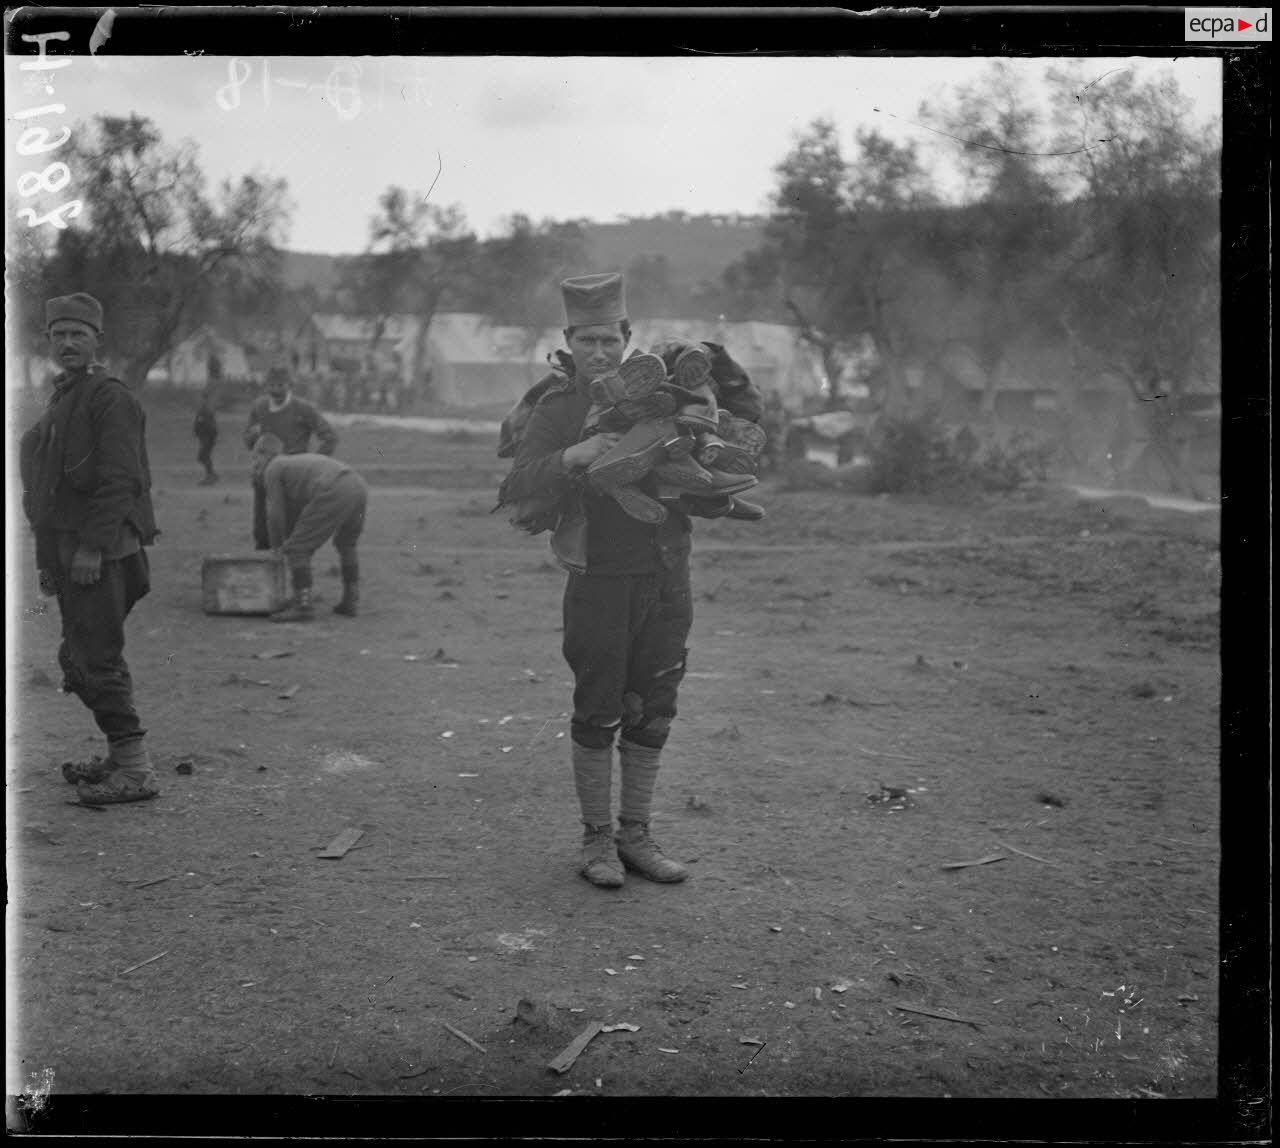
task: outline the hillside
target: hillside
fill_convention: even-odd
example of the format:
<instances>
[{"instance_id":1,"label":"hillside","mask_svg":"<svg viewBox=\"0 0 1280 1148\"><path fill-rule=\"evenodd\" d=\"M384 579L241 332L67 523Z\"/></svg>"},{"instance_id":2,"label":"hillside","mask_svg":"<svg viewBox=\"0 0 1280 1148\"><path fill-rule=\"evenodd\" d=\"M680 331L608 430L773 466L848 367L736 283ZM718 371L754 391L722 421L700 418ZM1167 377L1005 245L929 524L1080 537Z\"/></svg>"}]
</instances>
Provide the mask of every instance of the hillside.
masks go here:
<instances>
[{"instance_id":1,"label":"hillside","mask_svg":"<svg viewBox=\"0 0 1280 1148\"><path fill-rule=\"evenodd\" d=\"M627 219L610 223L580 222L588 243L588 261L593 269L625 269L636 257L665 257L674 283L689 290L706 281L717 281L726 267L762 242L764 219L752 217L708 216L686 216L679 212L657 217ZM343 256L286 251L284 269L286 285L293 290L311 286L324 296L336 286L339 265Z\"/></svg>"}]
</instances>

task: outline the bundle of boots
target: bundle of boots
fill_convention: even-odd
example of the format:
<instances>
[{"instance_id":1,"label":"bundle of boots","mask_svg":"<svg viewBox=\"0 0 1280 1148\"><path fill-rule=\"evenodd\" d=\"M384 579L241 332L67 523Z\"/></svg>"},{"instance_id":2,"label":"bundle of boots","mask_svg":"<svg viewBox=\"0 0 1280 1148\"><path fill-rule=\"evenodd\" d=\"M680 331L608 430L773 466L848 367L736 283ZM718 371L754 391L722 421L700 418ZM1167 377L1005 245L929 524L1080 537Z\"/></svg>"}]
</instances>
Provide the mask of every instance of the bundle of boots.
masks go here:
<instances>
[{"instance_id":1,"label":"bundle of boots","mask_svg":"<svg viewBox=\"0 0 1280 1148\"><path fill-rule=\"evenodd\" d=\"M731 516L755 521L766 516L763 509L736 496L757 484L758 459L764 444L764 434L757 425L718 408L708 354L700 345L672 340L655 346L655 352L632 355L613 372L590 382L593 405L583 426L585 434L620 430L622 438L587 468L587 480L595 489L614 498L626 513L653 526L666 520L668 504L690 514L706 517ZM651 473L658 481L657 498L637 489L635 482Z\"/></svg>"}]
</instances>

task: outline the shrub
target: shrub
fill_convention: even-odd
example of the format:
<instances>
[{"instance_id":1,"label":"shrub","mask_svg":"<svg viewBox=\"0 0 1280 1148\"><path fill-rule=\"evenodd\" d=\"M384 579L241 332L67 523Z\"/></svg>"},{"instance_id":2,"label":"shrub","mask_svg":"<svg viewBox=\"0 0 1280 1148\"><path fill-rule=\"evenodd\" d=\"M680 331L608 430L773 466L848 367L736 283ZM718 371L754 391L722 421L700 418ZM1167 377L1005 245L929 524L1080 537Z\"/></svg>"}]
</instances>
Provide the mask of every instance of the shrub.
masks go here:
<instances>
[{"instance_id":1,"label":"shrub","mask_svg":"<svg viewBox=\"0 0 1280 1148\"><path fill-rule=\"evenodd\" d=\"M941 490L1007 492L1046 478L1052 447L1024 430L1005 435L988 434L985 441L971 426L948 426L933 411L913 414L880 416L873 428L868 446L869 467L868 486L873 493L930 493Z\"/></svg>"}]
</instances>

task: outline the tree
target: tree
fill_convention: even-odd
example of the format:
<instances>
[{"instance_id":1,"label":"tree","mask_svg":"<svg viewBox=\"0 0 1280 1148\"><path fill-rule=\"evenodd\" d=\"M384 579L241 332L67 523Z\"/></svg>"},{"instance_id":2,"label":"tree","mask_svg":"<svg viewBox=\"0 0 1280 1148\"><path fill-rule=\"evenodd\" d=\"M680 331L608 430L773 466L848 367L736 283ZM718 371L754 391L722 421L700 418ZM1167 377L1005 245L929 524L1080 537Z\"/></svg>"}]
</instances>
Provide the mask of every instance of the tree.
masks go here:
<instances>
[{"instance_id":1,"label":"tree","mask_svg":"<svg viewBox=\"0 0 1280 1148\"><path fill-rule=\"evenodd\" d=\"M467 228L462 210L456 204L446 208L430 204L424 195L391 185L378 198L379 213L370 220L370 242L367 252L349 265L346 280L359 311L375 319L371 343L376 346L391 314L408 313L418 319L414 361L420 373L426 364L426 344L430 323L450 290L458 291L475 266L476 238Z\"/></svg>"},{"instance_id":2,"label":"tree","mask_svg":"<svg viewBox=\"0 0 1280 1148\"><path fill-rule=\"evenodd\" d=\"M736 310L779 310L821 356L828 381L828 402L836 407L841 401L838 384L847 363L862 353L869 335L885 369L867 382L875 386L877 402L885 406L905 391L903 366L908 347L920 341L911 334L920 325L910 302L916 266L921 258L917 217L937 200L913 145L898 145L875 132L859 131L855 159L847 164L830 121L815 120L776 169L779 180L762 248L729 267L722 280Z\"/></svg>"},{"instance_id":3,"label":"tree","mask_svg":"<svg viewBox=\"0 0 1280 1148\"><path fill-rule=\"evenodd\" d=\"M1060 255L1070 240L1057 186L1044 164L1048 151L1041 114L1006 62L1000 61L980 81L961 89L939 117L947 133L964 145L960 157L969 185L969 203L939 215L931 242L933 261L947 279L959 301L959 339L973 352L983 376L982 412L992 414L1011 353L1020 346L1036 345L1056 326ZM934 115L927 105L920 108L922 120Z\"/></svg>"},{"instance_id":4,"label":"tree","mask_svg":"<svg viewBox=\"0 0 1280 1148\"><path fill-rule=\"evenodd\" d=\"M80 174L85 211L77 222L61 233L45 269L50 290L86 290L100 298L106 314L108 355L128 384L141 385L151 367L211 315L219 296L268 290L278 275L279 243L289 215L285 182L254 173L222 184L209 195L193 144L168 146L151 120L134 114L127 117L97 116L90 127L78 126L71 140L69 165Z\"/></svg>"},{"instance_id":5,"label":"tree","mask_svg":"<svg viewBox=\"0 0 1280 1148\"><path fill-rule=\"evenodd\" d=\"M1125 381L1145 422L1148 439L1176 491L1200 495L1186 455L1196 394L1219 390L1219 231L1220 145L1214 133L1191 123L1189 102L1171 77L1140 82L1130 70L1118 71L1086 85L1078 72L1059 69L1049 75L1058 106L1068 110L1058 119L1060 149L1103 143L1075 153L1066 172L1077 194L1077 237L1064 281L1062 322L1083 371L1112 373Z\"/></svg>"},{"instance_id":6,"label":"tree","mask_svg":"<svg viewBox=\"0 0 1280 1148\"><path fill-rule=\"evenodd\" d=\"M481 256L481 310L495 323L520 327L525 335L525 353L532 359L544 330L561 324L563 313L559 283L585 262L586 241L581 226L575 222L559 223L547 220L537 225L524 214L514 214L507 222L507 232L484 243Z\"/></svg>"}]
</instances>

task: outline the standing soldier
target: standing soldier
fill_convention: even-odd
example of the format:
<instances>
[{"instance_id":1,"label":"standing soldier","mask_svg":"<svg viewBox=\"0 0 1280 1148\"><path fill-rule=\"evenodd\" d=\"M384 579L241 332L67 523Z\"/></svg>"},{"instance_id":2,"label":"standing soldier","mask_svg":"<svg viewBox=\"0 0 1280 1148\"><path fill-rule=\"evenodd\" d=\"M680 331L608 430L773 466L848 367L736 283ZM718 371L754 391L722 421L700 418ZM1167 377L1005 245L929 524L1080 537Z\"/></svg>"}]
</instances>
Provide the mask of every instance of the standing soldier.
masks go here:
<instances>
[{"instance_id":1,"label":"standing soldier","mask_svg":"<svg viewBox=\"0 0 1280 1148\"><path fill-rule=\"evenodd\" d=\"M530 412L499 498L504 503L536 502L557 508L552 550L569 573L563 604L563 653L575 677L571 731L572 766L584 833L580 872L591 884L610 889L624 884L624 867L656 882L680 882L688 876L687 868L663 854L648 830L661 753L676 711L677 689L684 675L692 611L689 568L691 522L679 504L670 504L661 521L645 522L629 515L613 497L599 493L584 481L587 468L622 442L619 433L601 433L582 439L583 425L592 406L591 380L618 371L631 335L620 274L572 278L563 283L569 370L546 389ZM611 792L615 736L617 740L621 785L618 833L612 831ZM644 475L635 484L652 498L659 493L656 476Z\"/></svg>"},{"instance_id":2,"label":"standing soldier","mask_svg":"<svg viewBox=\"0 0 1280 1148\"><path fill-rule=\"evenodd\" d=\"M317 440L316 452L331 456L337 444L337 434L315 405L293 394L287 368L277 366L269 369L266 378L266 394L253 402L243 438L246 447L253 449L260 436L269 432L283 443L283 454L296 454L310 451L312 436ZM260 484L254 481L253 533L256 550L271 549L267 532L265 504Z\"/></svg>"},{"instance_id":3,"label":"standing soldier","mask_svg":"<svg viewBox=\"0 0 1280 1148\"><path fill-rule=\"evenodd\" d=\"M123 655L125 618L151 587L146 549L156 538L143 408L129 389L95 360L102 333L102 306L90 295L79 293L47 301L46 317L52 357L60 368L44 417L22 437L20 455L24 510L35 534L36 558L42 592L56 595L63 629L58 655L64 677L63 690L78 695L107 739L107 759L63 765L64 778L76 783L81 802L96 805L153 798L159 791L133 700L132 679Z\"/></svg>"},{"instance_id":4,"label":"standing soldier","mask_svg":"<svg viewBox=\"0 0 1280 1148\"><path fill-rule=\"evenodd\" d=\"M201 485L212 485L219 480L212 463L212 452L218 436L218 429L216 416L207 390L202 396L193 425L193 433L199 444L197 459L204 467L205 473L199 481Z\"/></svg>"},{"instance_id":5,"label":"standing soldier","mask_svg":"<svg viewBox=\"0 0 1280 1148\"><path fill-rule=\"evenodd\" d=\"M309 621L313 619L311 558L317 549L332 537L339 556L344 595L333 612L353 618L357 613L359 572L357 541L363 529L368 492L365 482L350 467L325 455L309 453L282 454L282 443L275 435L263 434L255 444L253 466L255 479L264 489L270 548L282 553L289 570L294 596L291 602L270 617L273 622Z\"/></svg>"}]
</instances>

